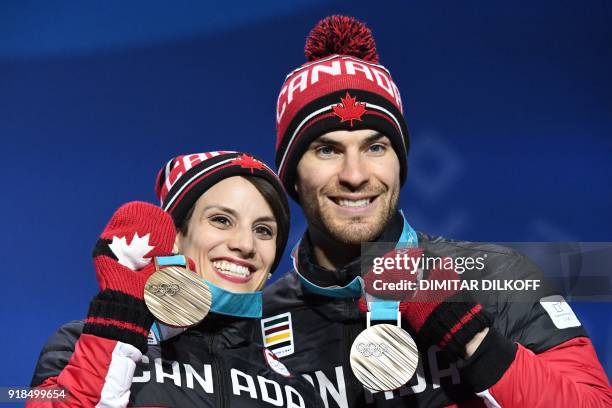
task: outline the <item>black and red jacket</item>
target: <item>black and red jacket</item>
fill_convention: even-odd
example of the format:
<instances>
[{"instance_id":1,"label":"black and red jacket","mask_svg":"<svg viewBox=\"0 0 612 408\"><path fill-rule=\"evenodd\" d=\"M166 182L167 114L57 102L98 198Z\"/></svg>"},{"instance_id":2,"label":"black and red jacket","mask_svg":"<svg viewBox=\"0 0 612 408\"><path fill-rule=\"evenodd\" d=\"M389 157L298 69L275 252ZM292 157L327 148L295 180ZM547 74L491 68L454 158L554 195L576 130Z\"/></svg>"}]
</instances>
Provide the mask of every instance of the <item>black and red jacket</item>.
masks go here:
<instances>
[{"instance_id":1,"label":"black and red jacket","mask_svg":"<svg viewBox=\"0 0 612 408\"><path fill-rule=\"evenodd\" d=\"M48 341L41 352L31 385L44 388L64 387L71 393L65 402L29 402L29 407L169 407L292 407L322 407L320 400L311 384L299 376L289 376L265 350L251 342L260 323L258 319L238 318L211 314L197 326L161 341L152 333L149 338L148 352L144 355L131 345L88 334L82 334L83 321L75 321L62 326Z\"/></svg>"},{"instance_id":2,"label":"black and red jacket","mask_svg":"<svg viewBox=\"0 0 612 408\"><path fill-rule=\"evenodd\" d=\"M565 328L559 328L557 318L545 310L540 301L558 293L548 284L517 300L515 292L476 292L471 295L493 316L493 323L487 336L470 359L453 362L435 346L418 343L420 358L417 373L408 384L395 391L372 393L364 389L352 374L349 362L350 348L356 336L365 329L365 319L358 307L358 297L337 298L314 293L303 283L304 278L320 287L344 286L360 274L360 259L337 271L325 270L314 263L306 233L297 250L295 262L299 274L292 270L264 291L264 316L262 328L264 343L273 349L292 372L304 373L315 385L328 407L433 407L456 406L525 407L593 407L612 406L612 393L608 381L585 330L576 319ZM418 233L419 246L424 248L435 246L435 252L455 256L475 257L487 254L486 268L478 273L480 279L543 279L542 272L528 258L508 248L496 245L455 241ZM396 242L402 233L403 217L398 213L378 240L382 242ZM270 334L265 322L285 321L285 338L275 341L274 332ZM562 301L558 306L567 313L572 312L568 304ZM405 323L404 328L417 338Z\"/></svg>"}]
</instances>

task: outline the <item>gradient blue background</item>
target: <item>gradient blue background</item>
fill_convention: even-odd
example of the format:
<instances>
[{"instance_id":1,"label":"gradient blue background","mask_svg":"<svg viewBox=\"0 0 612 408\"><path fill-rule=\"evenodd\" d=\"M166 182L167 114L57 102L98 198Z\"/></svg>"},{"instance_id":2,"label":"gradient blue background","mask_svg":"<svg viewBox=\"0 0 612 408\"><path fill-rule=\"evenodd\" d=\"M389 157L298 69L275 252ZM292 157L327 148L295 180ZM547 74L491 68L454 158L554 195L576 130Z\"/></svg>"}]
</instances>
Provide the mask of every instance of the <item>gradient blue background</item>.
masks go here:
<instances>
[{"instance_id":1,"label":"gradient blue background","mask_svg":"<svg viewBox=\"0 0 612 408\"><path fill-rule=\"evenodd\" d=\"M238 0L215 6L198 1L172 3L172 8L159 2L110 0L95 3L63 0L51 2L11 1L0 3L0 117L2 194L0 247L4 258L0 347L3 351L0 386L28 385L40 349L50 334L63 322L83 317L97 288L90 260L91 246L115 208L132 199L154 201L153 184L157 169L172 155L220 149L248 150L272 163L275 134L275 100L286 73L305 61L302 52L305 35L320 17L333 13L348 13L366 21L374 32L381 60L390 70L401 91L411 135L410 172L401 203L414 228L459 239L485 241L612 241L612 135L612 5L604 0L577 2L517 1L510 5L478 1L396 2L253 1ZM612 304L574 304L575 311L592 336L609 376L612 372ZM305 224L298 207L294 207L292 243L300 236ZM289 266L285 259L279 275Z\"/></svg>"}]
</instances>

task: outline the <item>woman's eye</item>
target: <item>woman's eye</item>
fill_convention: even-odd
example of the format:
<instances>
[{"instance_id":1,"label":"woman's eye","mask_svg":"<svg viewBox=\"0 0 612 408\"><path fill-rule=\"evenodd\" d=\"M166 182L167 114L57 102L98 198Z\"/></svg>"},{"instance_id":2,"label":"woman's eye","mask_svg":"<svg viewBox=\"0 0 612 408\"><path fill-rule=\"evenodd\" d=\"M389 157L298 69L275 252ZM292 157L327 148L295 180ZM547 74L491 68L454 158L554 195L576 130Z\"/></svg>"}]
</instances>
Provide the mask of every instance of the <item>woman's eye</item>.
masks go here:
<instances>
[{"instance_id":1,"label":"woman's eye","mask_svg":"<svg viewBox=\"0 0 612 408\"><path fill-rule=\"evenodd\" d=\"M260 237L267 239L272 238L274 234L272 229L270 227L263 225L259 225L254 228L255 233Z\"/></svg>"},{"instance_id":2,"label":"woman's eye","mask_svg":"<svg viewBox=\"0 0 612 408\"><path fill-rule=\"evenodd\" d=\"M221 215L210 216L209 220L216 226L224 228L230 227L232 225L231 220L229 217Z\"/></svg>"}]
</instances>

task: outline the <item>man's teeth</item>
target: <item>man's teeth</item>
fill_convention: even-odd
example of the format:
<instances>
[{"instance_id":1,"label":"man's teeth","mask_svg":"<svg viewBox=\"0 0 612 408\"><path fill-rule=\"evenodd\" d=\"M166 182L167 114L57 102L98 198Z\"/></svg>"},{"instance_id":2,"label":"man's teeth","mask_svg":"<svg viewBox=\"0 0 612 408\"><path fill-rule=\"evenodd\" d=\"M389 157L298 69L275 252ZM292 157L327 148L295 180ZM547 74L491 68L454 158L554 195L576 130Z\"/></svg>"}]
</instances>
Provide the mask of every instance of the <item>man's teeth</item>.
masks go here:
<instances>
[{"instance_id":1,"label":"man's teeth","mask_svg":"<svg viewBox=\"0 0 612 408\"><path fill-rule=\"evenodd\" d=\"M338 204L341 206L346 207L360 207L368 205L370 203L370 199L366 197L366 199L355 200L351 200L343 199L338 200Z\"/></svg>"},{"instance_id":2,"label":"man's teeth","mask_svg":"<svg viewBox=\"0 0 612 408\"><path fill-rule=\"evenodd\" d=\"M242 277L247 277L250 273L248 268L244 266L235 264L227 261L216 261L212 264L217 270L224 274L237 276Z\"/></svg>"}]
</instances>

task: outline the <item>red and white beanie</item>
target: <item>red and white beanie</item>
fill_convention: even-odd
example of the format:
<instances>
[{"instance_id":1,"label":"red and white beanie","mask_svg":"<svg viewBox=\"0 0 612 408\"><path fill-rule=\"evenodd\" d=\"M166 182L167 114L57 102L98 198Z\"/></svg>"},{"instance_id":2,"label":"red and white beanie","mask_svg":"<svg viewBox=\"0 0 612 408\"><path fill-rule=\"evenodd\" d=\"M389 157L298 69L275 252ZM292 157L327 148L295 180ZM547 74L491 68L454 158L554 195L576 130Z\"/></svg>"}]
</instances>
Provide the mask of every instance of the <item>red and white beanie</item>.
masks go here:
<instances>
[{"instance_id":1,"label":"red and white beanie","mask_svg":"<svg viewBox=\"0 0 612 408\"><path fill-rule=\"evenodd\" d=\"M248 154L232 151L212 151L212 152L188 154L175 157L169 160L164 167L159 170L156 180L155 191L163 209L171 215L177 228L181 227L190 209L205 191L223 179L234 176L249 175L260 177L268 181L277 192L288 214L289 210L286 194L275 172L263 162Z\"/></svg>"},{"instance_id":2,"label":"red and white beanie","mask_svg":"<svg viewBox=\"0 0 612 408\"><path fill-rule=\"evenodd\" d=\"M337 130L375 129L389 138L400 162L400 180L403 185L407 172L407 154L409 147L409 136L399 91L387 69L380 64L371 32L364 24L351 17L343 16L329 16L319 22L310 33L306 41L305 54L309 61L287 75L278 97L276 117L277 125L276 162L279 176L287 192L296 200L295 182L297 163L312 141L325 133Z\"/></svg>"}]
</instances>

